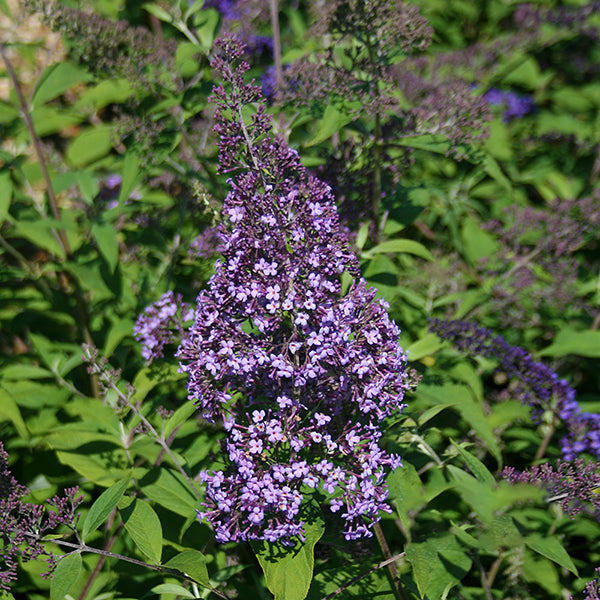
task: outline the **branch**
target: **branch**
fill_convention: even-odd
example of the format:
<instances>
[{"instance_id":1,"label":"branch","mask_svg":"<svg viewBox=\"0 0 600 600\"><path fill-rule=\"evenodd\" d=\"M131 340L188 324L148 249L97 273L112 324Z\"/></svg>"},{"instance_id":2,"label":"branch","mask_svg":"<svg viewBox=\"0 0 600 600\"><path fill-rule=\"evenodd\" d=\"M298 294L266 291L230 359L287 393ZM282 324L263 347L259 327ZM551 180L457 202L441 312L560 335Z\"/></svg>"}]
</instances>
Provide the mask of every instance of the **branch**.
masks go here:
<instances>
[{"instance_id":1,"label":"branch","mask_svg":"<svg viewBox=\"0 0 600 600\"><path fill-rule=\"evenodd\" d=\"M373 567L353 578L349 581L341 586L333 592L322 598L322 600L330 600L343 591L355 583L359 581L373 572L387 566L392 563L401 558L405 557L405 552L391 556L387 559L379 563Z\"/></svg>"}]
</instances>

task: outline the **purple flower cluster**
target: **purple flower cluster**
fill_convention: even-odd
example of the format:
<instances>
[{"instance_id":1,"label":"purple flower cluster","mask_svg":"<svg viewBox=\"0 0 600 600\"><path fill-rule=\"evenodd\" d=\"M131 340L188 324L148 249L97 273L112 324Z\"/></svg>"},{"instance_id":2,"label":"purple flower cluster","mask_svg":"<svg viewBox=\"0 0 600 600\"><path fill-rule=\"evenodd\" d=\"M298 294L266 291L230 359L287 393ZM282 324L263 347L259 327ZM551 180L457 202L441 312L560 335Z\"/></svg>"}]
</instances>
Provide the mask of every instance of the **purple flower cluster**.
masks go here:
<instances>
[{"instance_id":1,"label":"purple flower cluster","mask_svg":"<svg viewBox=\"0 0 600 600\"><path fill-rule=\"evenodd\" d=\"M493 106L499 106L504 108L504 114L503 118L504 122L508 122L514 119L520 118L534 111L536 107L534 100L528 95L519 94L513 91L503 91L496 88L492 88L483 95L483 99Z\"/></svg>"},{"instance_id":2,"label":"purple flower cluster","mask_svg":"<svg viewBox=\"0 0 600 600\"><path fill-rule=\"evenodd\" d=\"M596 578L587 583L583 591L584 595L584 600L600 600L600 567L595 570L596 574Z\"/></svg>"},{"instance_id":3,"label":"purple flower cluster","mask_svg":"<svg viewBox=\"0 0 600 600\"><path fill-rule=\"evenodd\" d=\"M134 328L135 339L142 345L142 356L150 363L155 359L163 356L164 347L169 344L180 341L184 334L183 324L193 318L193 310L191 306L183 302L181 294L175 295L171 290L162 295L160 299L146 308L138 318Z\"/></svg>"},{"instance_id":4,"label":"purple flower cluster","mask_svg":"<svg viewBox=\"0 0 600 600\"><path fill-rule=\"evenodd\" d=\"M399 330L387 315L385 303L357 277L358 264L341 229L330 188L306 172L296 153L279 138L273 138L263 102L253 117L244 119L243 106L260 101L259 87L242 81L247 68L240 45L229 37L219 42L221 53L212 63L228 85L215 88L221 169L236 172L224 205L225 222L221 230L223 260L218 261L207 289L198 296L194 324L178 350L182 370L188 374L188 392L207 419L224 423L224 470L203 473L206 484L206 507L201 516L213 524L218 542L257 539L290 543L303 535L302 509L311 497L324 493L330 512L340 514L346 539L368 537L381 509L388 511L385 472L400 465L399 458L380 449L382 419L403 407L404 392L410 387L405 355L398 342ZM342 291L342 274L348 278L348 291Z\"/></svg>"},{"instance_id":5,"label":"purple flower cluster","mask_svg":"<svg viewBox=\"0 0 600 600\"><path fill-rule=\"evenodd\" d=\"M562 421L567 429L568 435L560 441L564 460L572 460L580 453L586 451L600 459L600 414L583 413L576 399L575 391L566 380L560 378L550 367L534 360L532 356L523 348L509 345L504 338L471 322L463 321L444 321L436 319L430 322L430 330L451 343L459 350L472 355L481 355L499 361L499 368L516 386L510 389L511 396L532 407L537 418L543 411L550 410Z\"/></svg>"},{"instance_id":6,"label":"purple flower cluster","mask_svg":"<svg viewBox=\"0 0 600 600\"><path fill-rule=\"evenodd\" d=\"M19 484L12 474L8 466L8 454L0 441L0 538L3 543L0 553L0 592L9 592L10 584L17 579L18 558L26 562L42 556L46 557L51 571L56 563L56 557L48 552L43 541L44 537L63 524L74 531L79 516L76 511L84 496L76 496L78 488L65 489L64 496L55 496L47 501L47 505L36 505L23 502L22 499L29 491L26 487Z\"/></svg>"},{"instance_id":7,"label":"purple flower cluster","mask_svg":"<svg viewBox=\"0 0 600 600\"><path fill-rule=\"evenodd\" d=\"M527 471L519 472L511 467L506 467L503 471L502 476L512 483L528 483L536 485L547 491L550 501L560 502L561 507L565 513L573 517L580 513L584 508L589 507L594 515L600 515L600 497L597 492L600 485L600 469L598 464L593 461L586 462L581 459L575 459L572 463L559 460L555 468L548 464L535 465Z\"/></svg>"}]
</instances>

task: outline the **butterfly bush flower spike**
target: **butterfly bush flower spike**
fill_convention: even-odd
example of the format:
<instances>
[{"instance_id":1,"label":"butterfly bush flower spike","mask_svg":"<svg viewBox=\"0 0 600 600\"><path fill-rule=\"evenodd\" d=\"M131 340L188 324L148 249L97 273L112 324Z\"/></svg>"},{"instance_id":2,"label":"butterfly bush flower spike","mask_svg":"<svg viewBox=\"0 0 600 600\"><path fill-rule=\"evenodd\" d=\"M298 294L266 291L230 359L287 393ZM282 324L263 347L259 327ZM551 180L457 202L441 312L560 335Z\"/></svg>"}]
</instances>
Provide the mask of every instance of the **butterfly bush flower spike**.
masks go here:
<instances>
[{"instance_id":1,"label":"butterfly bush flower spike","mask_svg":"<svg viewBox=\"0 0 600 600\"><path fill-rule=\"evenodd\" d=\"M386 304L359 277L358 263L341 228L330 188L307 172L295 151L270 133L271 124L258 85L244 83L243 47L231 37L218 42L219 53L212 64L226 82L215 89L221 170L232 174L220 232L222 256L208 285L198 296L194 323L179 348L180 368L188 374L188 393L208 420L224 424L223 469L202 473L206 487L206 503L200 517L212 524L219 542L257 539L292 544L303 537L306 505L317 494L326 501L323 510L341 521L346 540L371 536L372 525L379 520L380 511L389 511L385 478L388 471L400 465L400 459L381 448L382 419L403 409L404 394L412 385L397 327L388 317ZM254 102L260 105L250 119L245 108ZM351 283L344 293L342 287L343 273Z\"/></svg>"}]
</instances>

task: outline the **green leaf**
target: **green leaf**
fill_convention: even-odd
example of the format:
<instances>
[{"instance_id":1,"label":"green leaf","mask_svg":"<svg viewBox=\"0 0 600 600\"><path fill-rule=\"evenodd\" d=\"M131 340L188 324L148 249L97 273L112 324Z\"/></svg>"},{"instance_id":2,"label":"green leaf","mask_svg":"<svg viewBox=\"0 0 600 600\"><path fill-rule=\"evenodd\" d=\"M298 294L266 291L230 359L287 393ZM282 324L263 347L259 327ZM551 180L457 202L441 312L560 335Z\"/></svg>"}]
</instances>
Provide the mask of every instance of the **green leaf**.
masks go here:
<instances>
[{"instance_id":1,"label":"green leaf","mask_svg":"<svg viewBox=\"0 0 600 600\"><path fill-rule=\"evenodd\" d=\"M0 421L8 421L12 422L18 434L21 438L26 440L29 439L30 435L17 404L9 392L2 387L0 387Z\"/></svg>"},{"instance_id":2,"label":"green leaf","mask_svg":"<svg viewBox=\"0 0 600 600\"><path fill-rule=\"evenodd\" d=\"M173 415L167 419L164 428L164 436L166 440L176 428L188 419L191 415L195 413L197 409L193 401L190 400L177 409Z\"/></svg>"},{"instance_id":3,"label":"green leaf","mask_svg":"<svg viewBox=\"0 0 600 600\"><path fill-rule=\"evenodd\" d=\"M178 367L175 365L168 365L158 371L154 368L154 364L152 368L145 367L138 372L132 384L136 390L132 397L132 401L137 402L144 399L149 392L157 385L171 381L176 381L186 376L182 373L178 373Z\"/></svg>"},{"instance_id":4,"label":"green leaf","mask_svg":"<svg viewBox=\"0 0 600 600\"><path fill-rule=\"evenodd\" d=\"M19 111L16 107L9 103L5 101L0 99L0 124L4 125L13 121L19 117Z\"/></svg>"},{"instance_id":5,"label":"green leaf","mask_svg":"<svg viewBox=\"0 0 600 600\"><path fill-rule=\"evenodd\" d=\"M512 192L512 185L510 181L503 172L500 166L494 157L490 154L487 153L482 163L485 171L493 179L503 188L508 192Z\"/></svg>"},{"instance_id":6,"label":"green leaf","mask_svg":"<svg viewBox=\"0 0 600 600\"><path fill-rule=\"evenodd\" d=\"M105 345L102 351L102 356L109 358L111 357L115 349L124 338L132 335L134 324L132 320L125 318L113 322L106 337Z\"/></svg>"},{"instance_id":7,"label":"green leaf","mask_svg":"<svg viewBox=\"0 0 600 600\"><path fill-rule=\"evenodd\" d=\"M338 561L329 560L325 562L326 568L320 567L314 576L314 583L309 592L308 600L321 600L325 597L331 597L337 600L398 600L397 592L395 594L389 579L387 568L379 569L369 572L374 562L359 561L356 557L354 560ZM340 594L338 590L341 586L345 590ZM414 600L415 596L411 594L410 599Z\"/></svg>"},{"instance_id":8,"label":"green leaf","mask_svg":"<svg viewBox=\"0 0 600 600\"><path fill-rule=\"evenodd\" d=\"M36 89L32 99L32 105L40 105L62 94L75 85L83 81L88 81L92 78L87 71L74 63L68 62L59 62L48 67L44 72Z\"/></svg>"},{"instance_id":9,"label":"green leaf","mask_svg":"<svg viewBox=\"0 0 600 600\"><path fill-rule=\"evenodd\" d=\"M452 479L455 484L454 487L466 503L472 507L480 519L489 526L492 522L494 517L495 501L494 492L491 487L483 483L465 471L452 465L447 465L446 468Z\"/></svg>"},{"instance_id":10,"label":"green leaf","mask_svg":"<svg viewBox=\"0 0 600 600\"><path fill-rule=\"evenodd\" d=\"M37 379L52 377L51 371L35 365L23 364L13 364L15 365L10 365L4 368L1 373L3 379L14 380Z\"/></svg>"},{"instance_id":11,"label":"green leaf","mask_svg":"<svg viewBox=\"0 0 600 600\"><path fill-rule=\"evenodd\" d=\"M491 486L495 486L496 480L484 464L479 459L457 444L451 439L451 443L455 447L466 464L478 480Z\"/></svg>"},{"instance_id":12,"label":"green leaf","mask_svg":"<svg viewBox=\"0 0 600 600\"><path fill-rule=\"evenodd\" d=\"M441 339L435 334L431 333L427 333L424 337L411 344L406 349L408 361L415 361L434 353L442 347L443 343Z\"/></svg>"},{"instance_id":13,"label":"green leaf","mask_svg":"<svg viewBox=\"0 0 600 600\"><path fill-rule=\"evenodd\" d=\"M119 192L118 201L119 207L123 207L124 202L128 199L134 190L140 178L140 166L138 158L132 151L126 154L123 165L121 187Z\"/></svg>"},{"instance_id":14,"label":"green leaf","mask_svg":"<svg viewBox=\"0 0 600 600\"><path fill-rule=\"evenodd\" d=\"M96 530L99 525L103 523L117 505L118 502L130 484L129 478L117 482L103 492L92 505L87 515L83 525L82 535L82 539L85 540L89 534Z\"/></svg>"},{"instance_id":15,"label":"green leaf","mask_svg":"<svg viewBox=\"0 0 600 600\"><path fill-rule=\"evenodd\" d=\"M162 549L162 529L160 521L156 513L148 503L138 499L136 499L127 506L120 509L120 512L125 528L141 552L151 560L154 564L160 564Z\"/></svg>"},{"instance_id":16,"label":"green leaf","mask_svg":"<svg viewBox=\"0 0 600 600\"><path fill-rule=\"evenodd\" d=\"M368 238L370 223L364 223L360 228L357 234L356 243L356 247L360 250L362 250Z\"/></svg>"},{"instance_id":17,"label":"green leaf","mask_svg":"<svg viewBox=\"0 0 600 600\"><path fill-rule=\"evenodd\" d=\"M185 22L195 13L203 8L206 0L195 0L188 8L184 14L183 21Z\"/></svg>"},{"instance_id":18,"label":"green leaf","mask_svg":"<svg viewBox=\"0 0 600 600\"><path fill-rule=\"evenodd\" d=\"M511 140L506 125L498 120L493 120L489 126L489 136L484 143L483 148L490 157L499 160L511 160L513 153L511 145ZM498 181L498 174L493 165L488 161L486 172L495 180ZM506 184L501 182L502 187L506 189ZM503 173L499 179L502 180Z\"/></svg>"},{"instance_id":19,"label":"green leaf","mask_svg":"<svg viewBox=\"0 0 600 600\"><path fill-rule=\"evenodd\" d=\"M220 15L216 9L206 9L195 13L193 21L194 26L194 30L203 50L209 50L211 47L215 38L220 22Z\"/></svg>"},{"instance_id":20,"label":"green leaf","mask_svg":"<svg viewBox=\"0 0 600 600\"><path fill-rule=\"evenodd\" d=\"M561 596L561 587L556 567L552 562L544 558L536 559L533 553L528 551L524 553L522 561L522 572L526 581L536 583L548 591L551 596L557 598Z\"/></svg>"},{"instance_id":21,"label":"green leaf","mask_svg":"<svg viewBox=\"0 0 600 600\"><path fill-rule=\"evenodd\" d=\"M411 541L411 521L408 512L419 508L425 505L424 490L421 480L415 468L412 464L408 463L401 467L396 469L389 474L387 478L387 482L389 490L389 498L394 504L407 537L408 541Z\"/></svg>"},{"instance_id":22,"label":"green leaf","mask_svg":"<svg viewBox=\"0 0 600 600\"><path fill-rule=\"evenodd\" d=\"M286 547L276 543L264 542L252 544L254 550L265 575L266 584L268 588L274 595L276 600L304 600L308 593L313 576L314 560L314 547L323 534L325 528L321 520L305 524L305 541L293 548Z\"/></svg>"},{"instance_id":23,"label":"green leaf","mask_svg":"<svg viewBox=\"0 0 600 600\"><path fill-rule=\"evenodd\" d=\"M323 114L323 116L320 120L318 125L316 135L305 145L308 147L316 145L326 140L353 120L352 116L345 112L340 111L332 105L328 105Z\"/></svg>"},{"instance_id":24,"label":"green leaf","mask_svg":"<svg viewBox=\"0 0 600 600\"><path fill-rule=\"evenodd\" d=\"M453 525L450 530L460 541L468 546L475 548L482 547L478 539L474 537L466 531L469 528L474 526L464 525L458 525L452 521L449 522Z\"/></svg>"},{"instance_id":25,"label":"green leaf","mask_svg":"<svg viewBox=\"0 0 600 600\"><path fill-rule=\"evenodd\" d=\"M368 258L376 254L395 253L407 253L415 255L428 260L433 261L434 259L429 250L422 244L413 240L407 239L396 239L383 242L362 254L363 258Z\"/></svg>"},{"instance_id":26,"label":"green leaf","mask_svg":"<svg viewBox=\"0 0 600 600\"><path fill-rule=\"evenodd\" d=\"M424 411L418 418L418 425L421 426L433 418L442 411L455 406L452 404L448 404L446 405L441 405L433 406Z\"/></svg>"},{"instance_id":27,"label":"green leaf","mask_svg":"<svg viewBox=\"0 0 600 600\"><path fill-rule=\"evenodd\" d=\"M448 534L440 537L433 537L422 543L411 543L406 546L406 555L413 568L413 573L421 598L426 597L430 600L437 600L441 598L469 572L472 562L462 547L453 535Z\"/></svg>"},{"instance_id":28,"label":"green leaf","mask_svg":"<svg viewBox=\"0 0 600 600\"><path fill-rule=\"evenodd\" d=\"M175 513L185 517L195 516L196 510L199 506L198 500L190 490L187 483L180 474L164 468L157 470L151 470L140 482L140 486L146 496L162 506Z\"/></svg>"},{"instance_id":29,"label":"green leaf","mask_svg":"<svg viewBox=\"0 0 600 600\"><path fill-rule=\"evenodd\" d=\"M556 536L545 537L539 534L533 534L523 539L525 544L534 551L549 559L573 573L574 575L579 576L576 568L567 552Z\"/></svg>"},{"instance_id":30,"label":"green leaf","mask_svg":"<svg viewBox=\"0 0 600 600\"><path fill-rule=\"evenodd\" d=\"M483 411L482 403L474 401L473 396L469 388L463 385L447 384L441 386L422 384L418 386L416 394L434 405L442 404L444 405L453 404L453 408L458 411L465 420L485 443L500 465L502 456L495 434L487 416Z\"/></svg>"},{"instance_id":31,"label":"green leaf","mask_svg":"<svg viewBox=\"0 0 600 600\"><path fill-rule=\"evenodd\" d=\"M65 256L63 249L52 232L52 224L47 220L45 221L19 221L14 223L15 232L19 236L23 237L31 242L37 247L42 248L59 257L64 258Z\"/></svg>"},{"instance_id":32,"label":"green leaf","mask_svg":"<svg viewBox=\"0 0 600 600\"><path fill-rule=\"evenodd\" d=\"M494 239L492 235L482 229L482 227L471 217L467 217L463 223L461 234L464 250L464 254L470 263L474 264L482 258L487 257L494 254L498 248L498 244Z\"/></svg>"},{"instance_id":33,"label":"green leaf","mask_svg":"<svg viewBox=\"0 0 600 600\"><path fill-rule=\"evenodd\" d=\"M112 148L112 127L108 125L102 125L86 129L73 141L67 150L66 154L66 158L69 163L76 167L84 166L97 160L107 155Z\"/></svg>"},{"instance_id":34,"label":"green leaf","mask_svg":"<svg viewBox=\"0 0 600 600\"><path fill-rule=\"evenodd\" d=\"M409 137L397 139L396 142L399 145L431 152L446 155L451 146L450 142L444 135L436 134L424 134L414 137Z\"/></svg>"},{"instance_id":35,"label":"green leaf","mask_svg":"<svg viewBox=\"0 0 600 600\"><path fill-rule=\"evenodd\" d=\"M175 569L185 574L204 587L211 588L209 577L206 565L206 557L200 552L196 550L186 550L170 559L164 566Z\"/></svg>"},{"instance_id":36,"label":"green leaf","mask_svg":"<svg viewBox=\"0 0 600 600\"><path fill-rule=\"evenodd\" d=\"M583 140L591 139L593 132L593 128L586 122L578 118L571 113L555 113L548 111L543 111L536 117L536 134L540 136L552 132L557 132L569 135L575 135L578 139Z\"/></svg>"},{"instance_id":37,"label":"green leaf","mask_svg":"<svg viewBox=\"0 0 600 600\"><path fill-rule=\"evenodd\" d=\"M12 198L13 187L9 171L0 172L0 225L9 214L9 210Z\"/></svg>"},{"instance_id":38,"label":"green leaf","mask_svg":"<svg viewBox=\"0 0 600 600\"><path fill-rule=\"evenodd\" d=\"M113 273L119 261L119 253L117 233L114 226L110 223L99 223L97 222L93 224L91 232L96 241L100 252L108 264Z\"/></svg>"},{"instance_id":39,"label":"green leaf","mask_svg":"<svg viewBox=\"0 0 600 600\"><path fill-rule=\"evenodd\" d=\"M170 594L185 598L196 598L195 594L192 593L181 585L172 583L163 583L165 584L160 584L152 588L151 592L158 595L163 594Z\"/></svg>"},{"instance_id":40,"label":"green leaf","mask_svg":"<svg viewBox=\"0 0 600 600\"><path fill-rule=\"evenodd\" d=\"M129 470L115 468L111 465L120 460L125 461L126 459L124 452L116 452L93 454L81 454L77 452L57 451L56 454L61 463L67 465L94 483L103 486L110 486L117 480L123 479L128 476Z\"/></svg>"},{"instance_id":41,"label":"green leaf","mask_svg":"<svg viewBox=\"0 0 600 600\"><path fill-rule=\"evenodd\" d=\"M74 106L75 110L95 112L110 104L118 104L122 103L133 94L133 90L126 79L111 79L102 81L95 86L91 87L81 94Z\"/></svg>"},{"instance_id":42,"label":"green leaf","mask_svg":"<svg viewBox=\"0 0 600 600\"><path fill-rule=\"evenodd\" d=\"M560 330L551 345L538 352L538 356L564 356L570 354L594 358L600 357L600 331L595 330L577 331L566 329Z\"/></svg>"},{"instance_id":43,"label":"green leaf","mask_svg":"<svg viewBox=\"0 0 600 600\"><path fill-rule=\"evenodd\" d=\"M173 23L173 17L169 13L159 6L155 4L145 3L141 6L150 13L155 16L162 21L169 23Z\"/></svg>"},{"instance_id":44,"label":"green leaf","mask_svg":"<svg viewBox=\"0 0 600 600\"><path fill-rule=\"evenodd\" d=\"M50 600L63 600L65 596L78 578L82 567L82 560L80 552L75 552L61 558L53 574L50 590Z\"/></svg>"},{"instance_id":45,"label":"green leaf","mask_svg":"<svg viewBox=\"0 0 600 600\"><path fill-rule=\"evenodd\" d=\"M42 105L32 110L31 116L36 134L41 137L57 133L62 131L67 128L81 123L86 117L77 113L73 110L69 111L49 105Z\"/></svg>"}]
</instances>

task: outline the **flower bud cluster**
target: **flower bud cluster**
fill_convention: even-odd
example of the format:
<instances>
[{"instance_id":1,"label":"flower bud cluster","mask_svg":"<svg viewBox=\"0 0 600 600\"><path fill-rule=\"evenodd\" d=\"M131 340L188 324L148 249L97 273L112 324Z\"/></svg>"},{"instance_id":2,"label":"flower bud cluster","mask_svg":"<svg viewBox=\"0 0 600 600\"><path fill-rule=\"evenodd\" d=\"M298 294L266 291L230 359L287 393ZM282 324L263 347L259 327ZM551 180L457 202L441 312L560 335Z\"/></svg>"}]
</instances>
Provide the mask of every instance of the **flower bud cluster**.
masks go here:
<instances>
[{"instance_id":1,"label":"flower bud cluster","mask_svg":"<svg viewBox=\"0 0 600 600\"><path fill-rule=\"evenodd\" d=\"M247 124L241 108L260 99L258 87L242 82L243 68L232 68L242 51L233 39L225 39L220 46L224 55L212 63L232 89L216 88L222 169L243 168L230 182L231 190L224 203L224 222L221 228L222 260L218 261L207 288L198 297L194 323L178 350L182 370L188 374L188 393L207 419L224 423L224 470L202 474L206 484L206 506L202 516L214 526L218 541L260 539L290 543L303 535L302 506L312 497L323 496L331 512L339 514L347 540L369 536L381 510L388 510L385 472L400 465L400 459L379 447L382 419L403 407L403 394L409 387L405 355L398 343L399 329L388 318L385 303L358 278L358 264L341 229L330 188L307 173L295 152L269 133L270 124L262 105Z\"/></svg>"},{"instance_id":2,"label":"flower bud cluster","mask_svg":"<svg viewBox=\"0 0 600 600\"><path fill-rule=\"evenodd\" d=\"M47 506L27 503L21 499L30 491L17 482L8 466L8 454L0 441L0 538L3 544L0 554L0 592L8 593L10 584L17 579L18 558L25 562L44 556L52 569L56 562L56 557L47 551L43 538L62 525L75 530L79 516L77 509L83 500L83 496L77 496L78 488L71 488L64 490L64 496L57 495L47 501Z\"/></svg>"},{"instance_id":3,"label":"flower bud cluster","mask_svg":"<svg viewBox=\"0 0 600 600\"><path fill-rule=\"evenodd\" d=\"M600 478L599 465L593 461L586 462L581 459L576 459L572 462L558 460L556 467L546 464L536 465L526 471L520 472L511 467L506 467L503 471L502 476L512 483L528 483L537 485L547 491L550 501L558 501L565 513L573 517L580 513L584 507L590 508L592 513L597 515L600 508L600 498L598 498L597 490L600 485Z\"/></svg>"}]
</instances>

